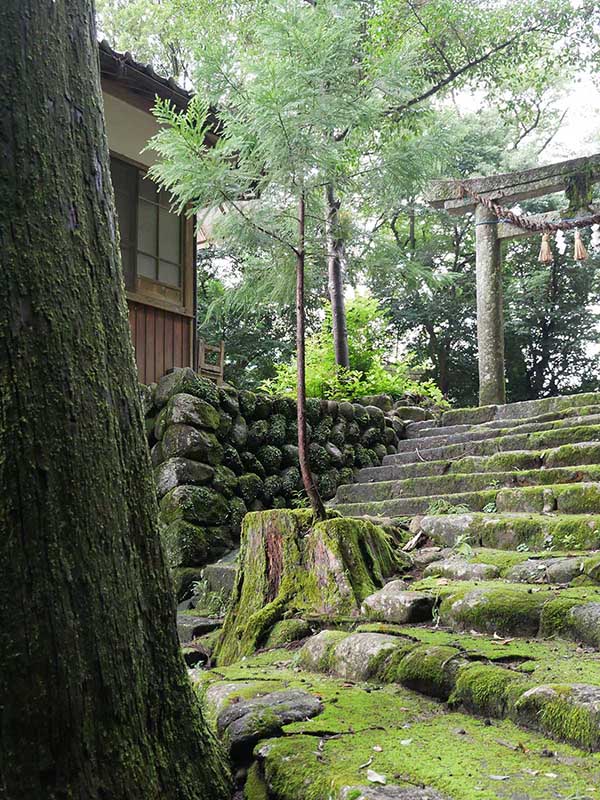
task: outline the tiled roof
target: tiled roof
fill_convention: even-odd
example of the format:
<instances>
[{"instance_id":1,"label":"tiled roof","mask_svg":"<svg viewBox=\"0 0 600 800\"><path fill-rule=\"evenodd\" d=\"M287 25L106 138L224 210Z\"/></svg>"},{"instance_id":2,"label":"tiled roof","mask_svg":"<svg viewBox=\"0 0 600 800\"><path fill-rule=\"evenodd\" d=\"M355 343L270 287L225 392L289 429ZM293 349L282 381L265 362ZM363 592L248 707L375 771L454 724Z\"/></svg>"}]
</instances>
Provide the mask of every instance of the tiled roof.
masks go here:
<instances>
[{"instance_id":1,"label":"tiled roof","mask_svg":"<svg viewBox=\"0 0 600 800\"><path fill-rule=\"evenodd\" d=\"M156 73L152 66L136 61L129 52L121 53L112 49L106 40L99 42L100 61L102 77L124 82L127 88L152 102L156 95L170 100L178 107L184 109L194 94L181 86L172 78L164 77Z\"/></svg>"}]
</instances>

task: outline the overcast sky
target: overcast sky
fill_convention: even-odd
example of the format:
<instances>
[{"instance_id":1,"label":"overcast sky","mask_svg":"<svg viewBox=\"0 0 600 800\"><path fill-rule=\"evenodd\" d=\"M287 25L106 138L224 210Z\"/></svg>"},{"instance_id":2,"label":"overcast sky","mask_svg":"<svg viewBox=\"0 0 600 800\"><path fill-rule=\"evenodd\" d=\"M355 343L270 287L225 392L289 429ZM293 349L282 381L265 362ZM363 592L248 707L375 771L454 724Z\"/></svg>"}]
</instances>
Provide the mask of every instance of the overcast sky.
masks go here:
<instances>
[{"instance_id":1,"label":"overcast sky","mask_svg":"<svg viewBox=\"0 0 600 800\"><path fill-rule=\"evenodd\" d=\"M561 129L544 154L544 160L548 162L560 161L572 157L590 155L600 152L600 90L595 86L590 76L583 76L579 82L573 84L565 99L565 104L568 108L567 115Z\"/></svg>"}]
</instances>

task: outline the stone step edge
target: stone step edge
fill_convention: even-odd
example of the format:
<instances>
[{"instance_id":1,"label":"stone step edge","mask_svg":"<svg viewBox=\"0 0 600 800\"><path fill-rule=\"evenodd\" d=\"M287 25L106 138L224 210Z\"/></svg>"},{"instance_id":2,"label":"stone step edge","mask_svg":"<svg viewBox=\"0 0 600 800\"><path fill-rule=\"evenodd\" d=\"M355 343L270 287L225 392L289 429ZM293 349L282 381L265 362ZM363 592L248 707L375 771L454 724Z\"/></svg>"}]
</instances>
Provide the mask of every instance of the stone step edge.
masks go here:
<instances>
[{"instance_id":1,"label":"stone step edge","mask_svg":"<svg viewBox=\"0 0 600 800\"><path fill-rule=\"evenodd\" d=\"M507 551L514 550L521 545L534 548L538 552L546 551L551 558L554 547L578 552L585 552L600 549L600 514L545 514L509 513L487 514L476 511L463 514L445 515L427 515L414 517L410 528L413 534L421 532L437 546L451 548L461 541L466 541L474 547ZM506 527L509 547L499 547L498 532ZM562 527L565 531L566 540L557 535ZM386 524L394 524L392 519L386 520Z\"/></svg>"},{"instance_id":2,"label":"stone step edge","mask_svg":"<svg viewBox=\"0 0 600 800\"><path fill-rule=\"evenodd\" d=\"M472 455L466 454L457 459L450 458L419 462L398 463L390 461L379 466L363 468L357 473L355 483L377 483L388 478L379 479L378 476L384 474L391 469L398 471L398 476L388 480L401 480L413 478L425 478L440 475L465 474L487 474L486 464L491 462L499 456L505 456L510 462L511 456L515 462L528 457L533 461L537 460L539 465L527 469L543 469L556 468L562 466L574 467L583 466L595 466L591 461L577 461L578 458L584 459L589 450L595 448L600 452L600 441L582 441L571 445L559 445L555 447L537 450L519 449L495 452L488 455ZM560 451L567 446L574 449L572 463L563 464L559 462L552 466ZM431 466L431 474L413 475L409 473L415 464ZM460 471L461 462L471 462L475 460L481 461L477 469L465 472ZM515 465L513 470L524 469ZM402 477L403 472L408 473L406 478ZM444 467L447 471L436 472ZM451 467L459 467L455 472ZM545 465L548 460L551 466Z\"/></svg>"},{"instance_id":3,"label":"stone step edge","mask_svg":"<svg viewBox=\"0 0 600 800\"><path fill-rule=\"evenodd\" d=\"M553 412L549 412L532 417L528 417L501 419L493 419L487 422L472 424L466 423L451 425L433 424L433 421L428 421L428 428L422 423L408 423L406 429L406 439L415 440L454 433L462 433L477 430L490 430L501 429L503 425L508 429L528 424L540 424L565 420L575 417L585 418L600 413L600 403L587 406L576 406Z\"/></svg>"},{"instance_id":4,"label":"stone step edge","mask_svg":"<svg viewBox=\"0 0 600 800\"><path fill-rule=\"evenodd\" d=\"M334 499L338 502L353 502L348 498L373 489L380 492L386 489L400 491L405 487L409 489L409 493L401 493L395 496L381 498L381 501L396 499L408 499L429 496L429 492L410 493L412 484L413 489L426 488L428 484L446 481L451 483L454 479L457 483L478 477L483 477L491 483L498 482L498 486L475 488L474 492L491 490L528 488L567 484L592 483L600 481L600 465L584 465L525 470L517 470L501 472L484 472L450 473L440 476L429 476L401 479L393 479L368 483L343 484L339 486ZM541 473L551 478L546 482L527 483L526 481ZM449 487L442 492L445 496L464 492L464 487L457 489ZM572 477L573 471L581 473L584 477ZM595 479L585 480L585 475L595 475ZM520 480L524 483L509 483L511 479L515 481Z\"/></svg>"},{"instance_id":5,"label":"stone step edge","mask_svg":"<svg viewBox=\"0 0 600 800\"><path fill-rule=\"evenodd\" d=\"M359 637L367 637L369 646L359 651L362 658L367 657L367 667L362 670L361 679L384 684L397 683L408 689L445 701L451 711L460 708L475 716L508 719L519 727L535 730L557 741L569 743L584 750L595 752L600 751L600 715L594 709L594 702L600 702L600 686L581 684L539 684L508 668L480 661L470 661L460 649L449 645L416 644L406 636L406 642L397 641L403 637L363 633L344 634L325 630L308 640L298 654L298 666L310 671L333 674L351 680L352 660L351 644Z\"/></svg>"},{"instance_id":6,"label":"stone step edge","mask_svg":"<svg viewBox=\"0 0 600 800\"><path fill-rule=\"evenodd\" d=\"M600 443L600 426L581 426L573 428L536 433L516 434L497 438L443 445L426 450L427 459L417 449L387 455L383 458L382 465L404 465L417 462L425 463L443 460L456 460L472 456L486 457L505 452L534 451L553 449L566 446L588 445Z\"/></svg>"},{"instance_id":7,"label":"stone step edge","mask_svg":"<svg viewBox=\"0 0 600 800\"><path fill-rule=\"evenodd\" d=\"M594 415L587 417L573 417L561 420L544 423L534 424L528 422L522 425L507 428L489 429L483 430L477 426L463 433L445 434L438 433L433 436L415 439L411 438L400 440L397 447L397 454L409 452L418 450L424 452L446 446L486 441L493 441L505 439L509 437L530 434L540 434L559 431L567 431L577 428L598 428L600 424L600 415Z\"/></svg>"},{"instance_id":8,"label":"stone step edge","mask_svg":"<svg viewBox=\"0 0 600 800\"><path fill-rule=\"evenodd\" d=\"M580 482L539 486L504 488L471 492L391 499L379 501L367 501L352 503L332 503L331 507L343 515L353 517L407 517L436 515L431 506L446 504L450 510L464 506L462 513L522 513L539 514L556 512L565 515L600 514L600 482ZM586 500L587 508L578 507L578 500ZM588 496L591 491L597 496L592 499ZM527 502L530 507L522 508Z\"/></svg>"},{"instance_id":9,"label":"stone step edge","mask_svg":"<svg viewBox=\"0 0 600 800\"><path fill-rule=\"evenodd\" d=\"M500 405L493 405L449 410L442 414L442 425L448 421L463 420L477 420L473 424L489 421L493 419L506 419L517 418L520 413L525 413L525 416L533 416L525 412L540 409L540 413L550 412L572 407L598 404L600 400L600 393L591 392L571 395L564 395L536 400L524 401Z\"/></svg>"}]
</instances>

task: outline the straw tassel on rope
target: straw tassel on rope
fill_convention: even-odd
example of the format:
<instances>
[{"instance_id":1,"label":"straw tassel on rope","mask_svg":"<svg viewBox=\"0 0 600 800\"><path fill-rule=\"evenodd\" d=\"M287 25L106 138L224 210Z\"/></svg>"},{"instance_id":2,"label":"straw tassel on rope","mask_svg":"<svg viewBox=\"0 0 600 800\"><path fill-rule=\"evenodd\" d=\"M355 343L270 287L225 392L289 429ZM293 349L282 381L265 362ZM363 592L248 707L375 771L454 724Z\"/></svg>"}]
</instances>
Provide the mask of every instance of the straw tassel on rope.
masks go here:
<instances>
[{"instance_id":1,"label":"straw tassel on rope","mask_svg":"<svg viewBox=\"0 0 600 800\"><path fill-rule=\"evenodd\" d=\"M538 258L539 263L551 263L554 259L553 255L549 241L549 233L543 233L541 246Z\"/></svg>"},{"instance_id":2,"label":"straw tassel on rope","mask_svg":"<svg viewBox=\"0 0 600 800\"><path fill-rule=\"evenodd\" d=\"M575 232L574 255L574 259L578 261L584 261L588 259L588 254L581 237L580 231L576 228Z\"/></svg>"}]
</instances>

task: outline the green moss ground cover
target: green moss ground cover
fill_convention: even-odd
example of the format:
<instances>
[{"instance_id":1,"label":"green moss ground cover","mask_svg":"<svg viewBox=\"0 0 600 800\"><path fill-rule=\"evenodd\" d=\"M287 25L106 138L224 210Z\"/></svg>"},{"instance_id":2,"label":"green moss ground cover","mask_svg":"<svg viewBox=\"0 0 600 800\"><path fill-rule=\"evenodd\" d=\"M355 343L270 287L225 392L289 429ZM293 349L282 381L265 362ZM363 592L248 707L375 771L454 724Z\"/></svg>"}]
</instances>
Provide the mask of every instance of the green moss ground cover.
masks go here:
<instances>
[{"instance_id":1,"label":"green moss ground cover","mask_svg":"<svg viewBox=\"0 0 600 800\"><path fill-rule=\"evenodd\" d=\"M325 704L324 712L311 720L286 726L284 738L269 741L270 751L263 768L275 795L283 800L329 800L344 786L367 785L365 765L385 776L389 784L432 786L454 800L515 800L593 800L600 782L600 754L588 754L567 745L558 744L537 733L525 732L509 721L486 721L448 710L445 705L395 685L381 688L349 685L338 679L295 671L289 652L274 650L231 666L199 674L204 686L216 682L244 682L240 695L247 696L283 688L299 688L319 695ZM261 785L255 775L252 786L257 792Z\"/></svg>"}]
</instances>

